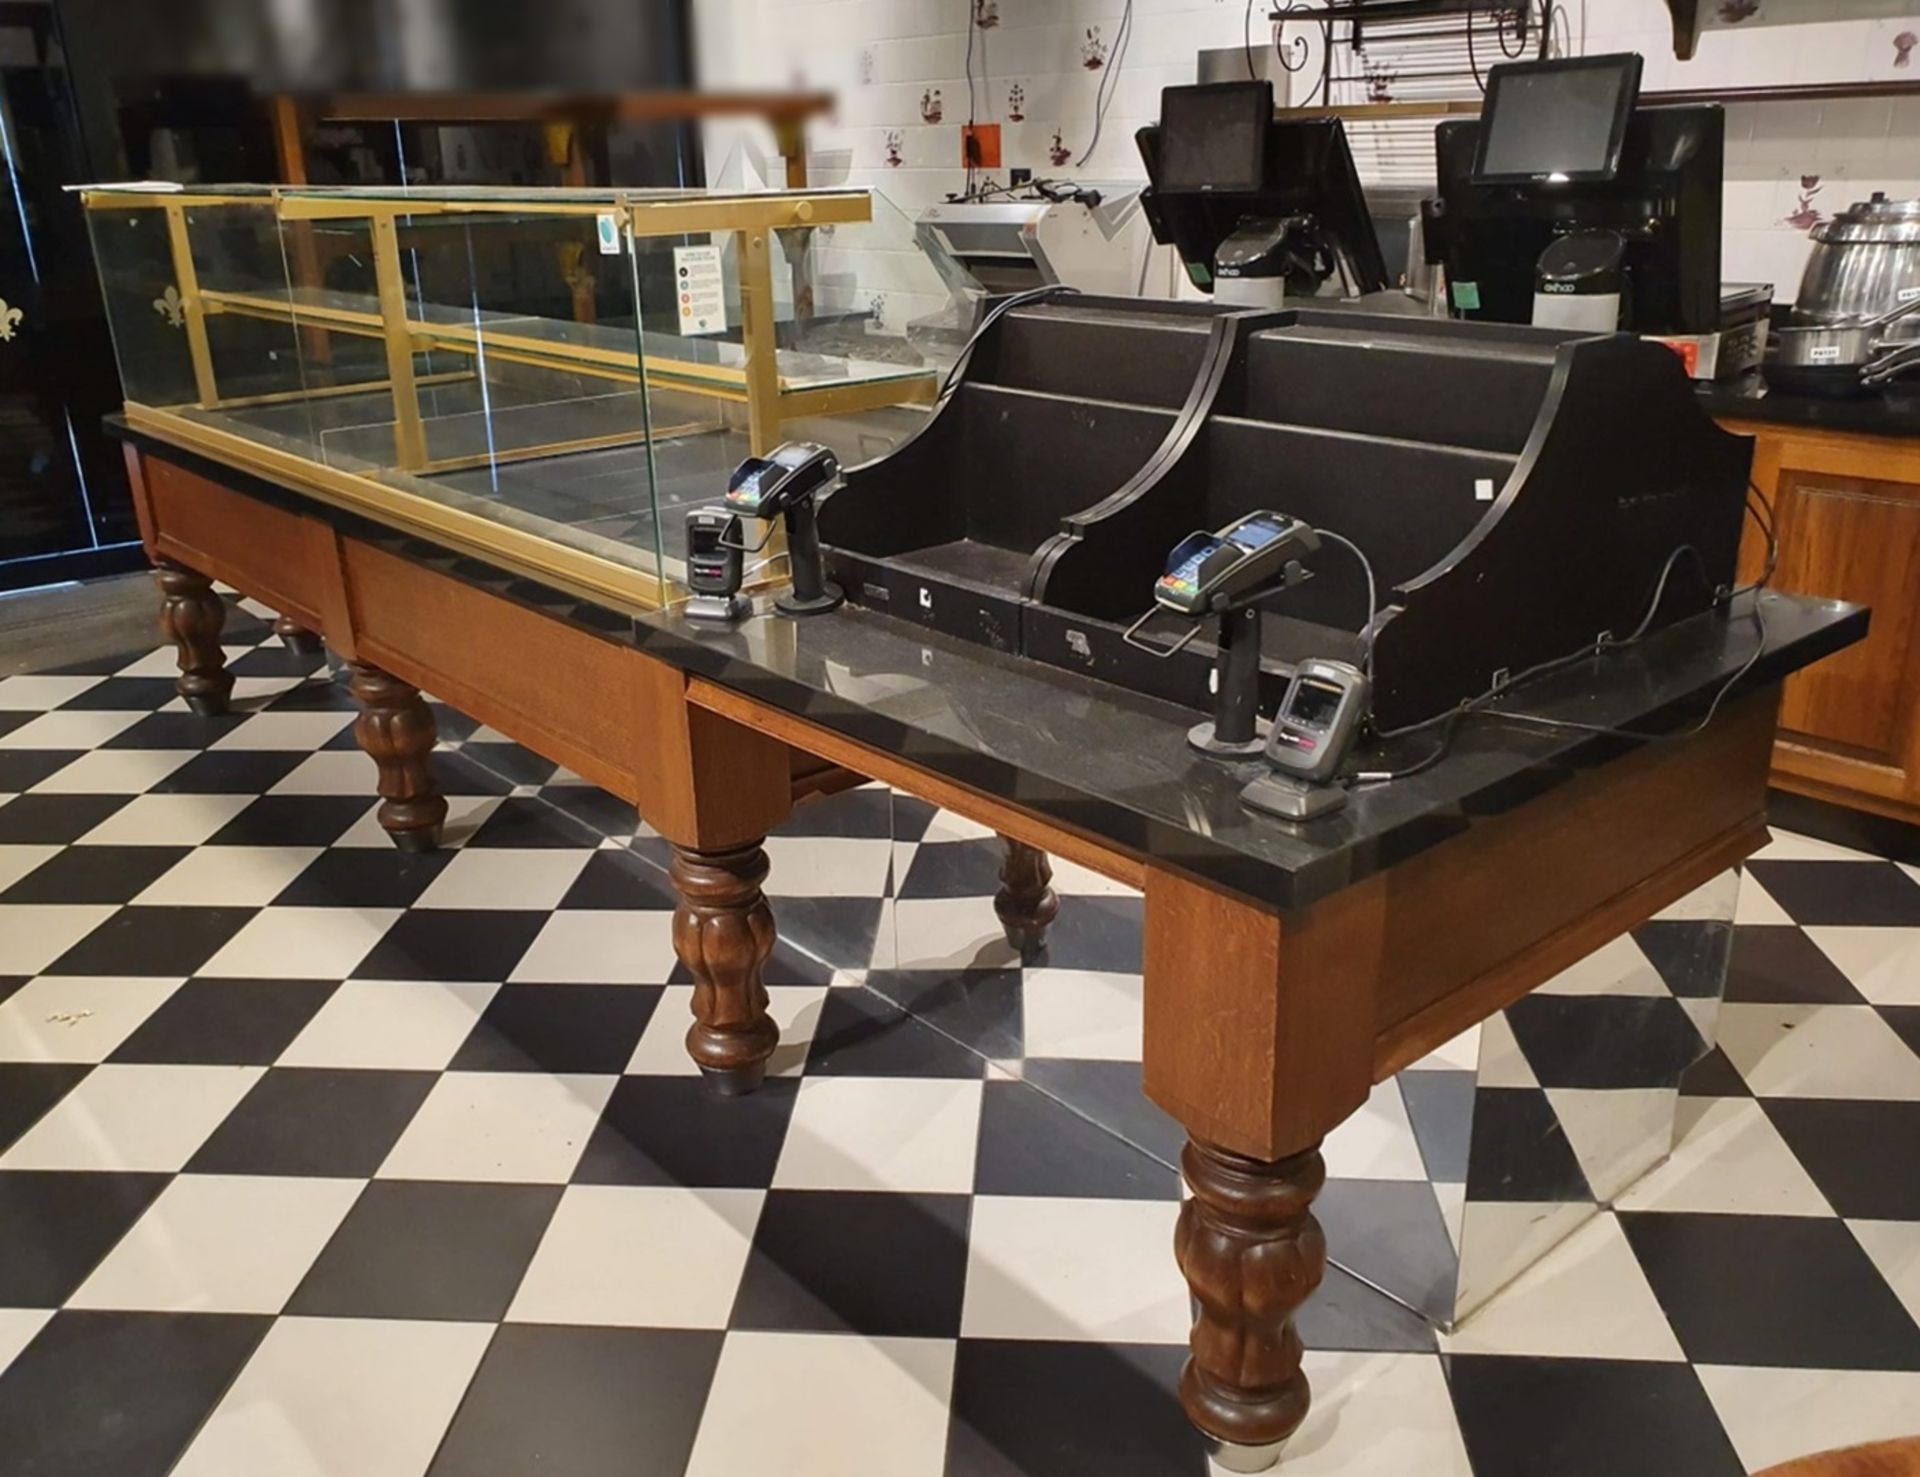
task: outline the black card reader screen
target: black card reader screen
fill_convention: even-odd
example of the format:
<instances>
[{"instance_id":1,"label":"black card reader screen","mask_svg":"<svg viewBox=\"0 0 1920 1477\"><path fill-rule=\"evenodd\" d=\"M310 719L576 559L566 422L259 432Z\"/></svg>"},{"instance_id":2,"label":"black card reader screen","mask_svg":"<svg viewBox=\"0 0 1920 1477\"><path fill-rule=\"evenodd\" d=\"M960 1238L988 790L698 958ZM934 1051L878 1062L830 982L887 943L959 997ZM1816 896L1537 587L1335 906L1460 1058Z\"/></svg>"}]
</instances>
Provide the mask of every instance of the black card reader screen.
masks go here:
<instances>
[{"instance_id":1,"label":"black card reader screen","mask_svg":"<svg viewBox=\"0 0 1920 1477\"><path fill-rule=\"evenodd\" d=\"M1642 60L1636 55L1618 55L1495 67L1490 74L1473 174L1478 183L1611 180L1617 172L1628 119L1638 95Z\"/></svg>"},{"instance_id":2,"label":"black card reader screen","mask_svg":"<svg viewBox=\"0 0 1920 1477\"><path fill-rule=\"evenodd\" d=\"M1287 721L1303 726L1318 729L1325 729L1331 726L1346 689L1335 684L1309 679L1303 679L1296 684L1286 715Z\"/></svg>"},{"instance_id":3,"label":"black card reader screen","mask_svg":"<svg viewBox=\"0 0 1920 1477\"><path fill-rule=\"evenodd\" d=\"M1265 546L1281 536L1284 530L1280 525L1265 521L1250 521L1235 528L1230 535L1231 542L1244 550L1253 551Z\"/></svg>"}]
</instances>

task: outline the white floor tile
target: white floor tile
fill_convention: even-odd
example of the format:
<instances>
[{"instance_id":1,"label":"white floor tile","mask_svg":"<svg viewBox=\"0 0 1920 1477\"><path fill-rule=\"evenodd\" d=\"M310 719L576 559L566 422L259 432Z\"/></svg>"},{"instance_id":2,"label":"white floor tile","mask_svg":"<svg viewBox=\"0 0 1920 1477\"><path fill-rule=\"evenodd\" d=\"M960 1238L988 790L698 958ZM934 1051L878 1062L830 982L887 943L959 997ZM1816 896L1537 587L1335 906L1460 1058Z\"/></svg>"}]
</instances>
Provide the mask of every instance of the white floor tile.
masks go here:
<instances>
[{"instance_id":1,"label":"white floor tile","mask_svg":"<svg viewBox=\"0 0 1920 1477\"><path fill-rule=\"evenodd\" d=\"M1537 1079L1519 1046L1505 1015L1501 1013L1488 1017L1479 1027L1479 1049L1476 1069L1478 1087L1538 1087Z\"/></svg>"},{"instance_id":2,"label":"white floor tile","mask_svg":"<svg viewBox=\"0 0 1920 1477\"><path fill-rule=\"evenodd\" d=\"M1141 896L1139 890L1115 881L1076 863L1057 857L1051 857L1052 884L1057 894L1064 898L1071 896Z\"/></svg>"},{"instance_id":3,"label":"white floor tile","mask_svg":"<svg viewBox=\"0 0 1920 1477\"><path fill-rule=\"evenodd\" d=\"M1920 1005L1920 928L1866 927L1808 927L1804 931L1869 1002L1879 1006Z\"/></svg>"},{"instance_id":4,"label":"white floor tile","mask_svg":"<svg viewBox=\"0 0 1920 1477\"><path fill-rule=\"evenodd\" d=\"M177 1477L419 1477L424 1473L491 1338L489 1324L321 1318L283 1318L274 1325L172 1472Z\"/></svg>"},{"instance_id":5,"label":"white floor tile","mask_svg":"<svg viewBox=\"0 0 1920 1477\"><path fill-rule=\"evenodd\" d=\"M985 839L990 839L996 836L995 832L990 828L946 810L938 810L920 840L922 844Z\"/></svg>"},{"instance_id":6,"label":"white floor tile","mask_svg":"<svg viewBox=\"0 0 1920 1477\"><path fill-rule=\"evenodd\" d=\"M1383 1180L1424 1180L1427 1172L1397 1083L1391 1079L1374 1086L1366 1103L1328 1135L1321 1149L1330 1177Z\"/></svg>"},{"instance_id":7,"label":"white floor tile","mask_svg":"<svg viewBox=\"0 0 1920 1477\"><path fill-rule=\"evenodd\" d=\"M354 713L338 710L322 710L310 712L278 712L256 713L221 736L210 747L217 750L268 750L303 752L315 749L332 739L354 720Z\"/></svg>"},{"instance_id":8,"label":"white floor tile","mask_svg":"<svg viewBox=\"0 0 1920 1477\"><path fill-rule=\"evenodd\" d=\"M552 914L510 975L511 982L592 983L664 983L678 962L672 947L672 911L662 910L571 910Z\"/></svg>"},{"instance_id":9,"label":"white floor tile","mask_svg":"<svg viewBox=\"0 0 1920 1477\"><path fill-rule=\"evenodd\" d=\"M1847 1223L1855 1237L1916 1323L1920 1323L1920 1222L1852 1220ZM1916 1430L1920 1430L1920 1417L1916 1417Z\"/></svg>"},{"instance_id":10,"label":"white floor tile","mask_svg":"<svg viewBox=\"0 0 1920 1477\"><path fill-rule=\"evenodd\" d=\"M260 1067L107 1064L96 1068L52 1108L0 1158L0 1169L117 1170L178 1171L264 1073Z\"/></svg>"},{"instance_id":11,"label":"white floor tile","mask_svg":"<svg viewBox=\"0 0 1920 1477\"><path fill-rule=\"evenodd\" d=\"M593 854L591 848L482 848L462 849L416 900L417 908L496 909L552 909L558 906Z\"/></svg>"},{"instance_id":12,"label":"white floor tile","mask_svg":"<svg viewBox=\"0 0 1920 1477\"><path fill-rule=\"evenodd\" d=\"M1870 1006L1769 1005L1728 1003L1721 1011L1720 1046L1757 1096L1920 1100L1920 1059Z\"/></svg>"},{"instance_id":13,"label":"white floor tile","mask_svg":"<svg viewBox=\"0 0 1920 1477\"><path fill-rule=\"evenodd\" d=\"M251 803L255 797L244 794L142 794L133 799L79 839L81 844L197 846L209 839Z\"/></svg>"},{"instance_id":14,"label":"white floor tile","mask_svg":"<svg viewBox=\"0 0 1920 1477\"><path fill-rule=\"evenodd\" d=\"M357 748L349 750L329 750L312 753L273 785L267 794L304 794L373 795L377 793L378 771L372 760Z\"/></svg>"},{"instance_id":15,"label":"white floor tile","mask_svg":"<svg viewBox=\"0 0 1920 1477\"><path fill-rule=\"evenodd\" d=\"M1871 854L1773 827L1770 844L1754 854L1752 860L1761 861L1845 860L1880 860Z\"/></svg>"},{"instance_id":16,"label":"white floor tile","mask_svg":"<svg viewBox=\"0 0 1920 1477\"><path fill-rule=\"evenodd\" d=\"M696 1075L698 1070L687 1051L685 1041L691 1021L692 986L666 987L625 1071L631 1075ZM770 986L768 1013L780 1029L780 1041L768 1063L769 1076L795 1076L803 1071L828 986Z\"/></svg>"},{"instance_id":17,"label":"white floor tile","mask_svg":"<svg viewBox=\"0 0 1920 1477\"><path fill-rule=\"evenodd\" d=\"M12 844L0 846L0 893L5 890L66 848L59 845Z\"/></svg>"},{"instance_id":18,"label":"white floor tile","mask_svg":"<svg viewBox=\"0 0 1920 1477\"><path fill-rule=\"evenodd\" d=\"M142 711L100 710L81 709L45 713L0 736L0 749L65 750L87 750L97 748L148 715Z\"/></svg>"},{"instance_id":19,"label":"white floor tile","mask_svg":"<svg viewBox=\"0 0 1920 1477\"><path fill-rule=\"evenodd\" d=\"M448 810L442 829L441 847L446 850L462 847L501 803L500 796L456 796L447 796ZM358 792L367 795L369 803L367 811L334 842L335 847L391 850L394 842L377 820L378 805L372 781L368 780Z\"/></svg>"},{"instance_id":20,"label":"white floor tile","mask_svg":"<svg viewBox=\"0 0 1920 1477\"><path fill-rule=\"evenodd\" d=\"M1623 935L1612 940L1539 986L1534 993L1544 995L1573 996L1669 997L1672 992L1652 964L1630 937Z\"/></svg>"},{"instance_id":21,"label":"white floor tile","mask_svg":"<svg viewBox=\"0 0 1920 1477\"><path fill-rule=\"evenodd\" d=\"M441 1077L382 1165L379 1178L564 1184L570 1178L616 1079L609 1076L461 1072Z\"/></svg>"},{"instance_id":22,"label":"white floor tile","mask_svg":"<svg viewBox=\"0 0 1920 1477\"><path fill-rule=\"evenodd\" d=\"M1481 1028L1477 1025L1462 1032L1410 1065L1407 1070L1451 1070L1477 1072L1480 1062Z\"/></svg>"},{"instance_id":23,"label":"white floor tile","mask_svg":"<svg viewBox=\"0 0 1920 1477\"><path fill-rule=\"evenodd\" d=\"M967 1337L1185 1344L1192 1324L1188 1289L1171 1253L1179 1204L1169 1201L980 1196L973 1203L962 1333Z\"/></svg>"},{"instance_id":24,"label":"white floor tile","mask_svg":"<svg viewBox=\"0 0 1920 1477\"><path fill-rule=\"evenodd\" d=\"M883 914L872 966L878 968L926 969L1007 968L1019 964L1018 952L1008 944L988 901L975 897L893 900Z\"/></svg>"},{"instance_id":25,"label":"white floor tile","mask_svg":"<svg viewBox=\"0 0 1920 1477\"><path fill-rule=\"evenodd\" d=\"M687 1471L687 1477L741 1477L761 1473L792 1477L850 1477L859 1472L891 1477L939 1477L944 1468L955 1346L946 1340L874 1339L849 1335L737 1332L727 1335Z\"/></svg>"},{"instance_id":26,"label":"white floor tile","mask_svg":"<svg viewBox=\"0 0 1920 1477\"><path fill-rule=\"evenodd\" d=\"M53 709L82 695L106 679L97 675L15 675L0 679L0 711L44 711Z\"/></svg>"},{"instance_id":27,"label":"white floor tile","mask_svg":"<svg viewBox=\"0 0 1920 1477\"><path fill-rule=\"evenodd\" d=\"M508 1312L509 1322L721 1329L726 1326L746 1264L764 1193L756 1190L574 1185L566 1191Z\"/></svg>"},{"instance_id":28,"label":"white floor tile","mask_svg":"<svg viewBox=\"0 0 1920 1477\"><path fill-rule=\"evenodd\" d=\"M1026 1056L1137 1061L1141 1059L1143 1036L1143 981L1140 975L1037 968L1024 971L1022 995L1025 1052Z\"/></svg>"},{"instance_id":29,"label":"white floor tile","mask_svg":"<svg viewBox=\"0 0 1920 1477\"><path fill-rule=\"evenodd\" d=\"M1742 1462L1753 1472L1801 1456L1867 1442L1914 1435L1920 1424L1920 1372L1835 1371L1701 1365L1695 1369Z\"/></svg>"},{"instance_id":30,"label":"white floor tile","mask_svg":"<svg viewBox=\"0 0 1920 1477\"><path fill-rule=\"evenodd\" d=\"M972 1187L983 1084L978 1080L817 1077L802 1080L774 1179L775 1188L879 1190L968 1193Z\"/></svg>"},{"instance_id":31,"label":"white floor tile","mask_svg":"<svg viewBox=\"0 0 1920 1477\"><path fill-rule=\"evenodd\" d=\"M322 851L317 847L212 846L196 848L153 882L134 901L144 905L161 904L183 906L264 906L272 902Z\"/></svg>"},{"instance_id":32,"label":"white floor tile","mask_svg":"<svg viewBox=\"0 0 1920 1477\"><path fill-rule=\"evenodd\" d=\"M363 1181L342 1179L183 1175L173 1180L68 1302L71 1308L279 1314L360 1194Z\"/></svg>"},{"instance_id":33,"label":"white floor tile","mask_svg":"<svg viewBox=\"0 0 1920 1477\"><path fill-rule=\"evenodd\" d=\"M1379 1474L1417 1473L1422 1477L1472 1477L1439 1359L1425 1354L1319 1352L1308 1350L1303 1366L1312 1387L1312 1405L1304 1423L1287 1443L1278 1472L1283 1477L1375 1477ZM1215 1465L1212 1472L1222 1477L1226 1470Z\"/></svg>"},{"instance_id":34,"label":"white floor tile","mask_svg":"<svg viewBox=\"0 0 1920 1477\"><path fill-rule=\"evenodd\" d=\"M1738 925L1761 925L1768 926L1789 925L1794 921L1782 906L1767 892L1758 878L1749 871L1743 876L1741 889L1733 921Z\"/></svg>"},{"instance_id":35,"label":"white floor tile","mask_svg":"<svg viewBox=\"0 0 1920 1477\"><path fill-rule=\"evenodd\" d=\"M31 788L34 793L102 794L141 794L196 756L197 751L183 750L96 749L81 755Z\"/></svg>"},{"instance_id":36,"label":"white floor tile","mask_svg":"<svg viewBox=\"0 0 1920 1477\"><path fill-rule=\"evenodd\" d=\"M885 838L805 837L771 836L763 845L769 859L769 876L764 888L770 897L850 896L875 898L884 896L893 843Z\"/></svg>"},{"instance_id":37,"label":"white floor tile","mask_svg":"<svg viewBox=\"0 0 1920 1477\"><path fill-rule=\"evenodd\" d=\"M1553 1087L1544 1090L1594 1198L1610 1201L1667 1157L1672 1145L1678 1094L1675 1088L1595 1089Z\"/></svg>"},{"instance_id":38,"label":"white floor tile","mask_svg":"<svg viewBox=\"0 0 1920 1477\"><path fill-rule=\"evenodd\" d=\"M1734 1098L1681 1098L1673 1154L1621 1195L1617 1203L1621 1210L1737 1214L1831 1216L1828 1203L1756 1101Z\"/></svg>"},{"instance_id":39,"label":"white floor tile","mask_svg":"<svg viewBox=\"0 0 1920 1477\"><path fill-rule=\"evenodd\" d=\"M0 904L0 975L24 976L39 974L119 909L113 904Z\"/></svg>"},{"instance_id":40,"label":"white floor tile","mask_svg":"<svg viewBox=\"0 0 1920 1477\"><path fill-rule=\"evenodd\" d=\"M184 982L179 979L132 977L44 976L30 981L0 1003L0 1062L102 1062Z\"/></svg>"},{"instance_id":41,"label":"white floor tile","mask_svg":"<svg viewBox=\"0 0 1920 1477\"><path fill-rule=\"evenodd\" d=\"M281 1066L408 1070L444 1070L481 1017L498 986L486 983L453 984L427 981L348 981L332 994L276 1061Z\"/></svg>"},{"instance_id":42,"label":"white floor tile","mask_svg":"<svg viewBox=\"0 0 1920 1477\"><path fill-rule=\"evenodd\" d=\"M400 915L399 909L319 907L268 907L249 920L198 972L205 977L343 979L348 977Z\"/></svg>"},{"instance_id":43,"label":"white floor tile","mask_svg":"<svg viewBox=\"0 0 1920 1477\"><path fill-rule=\"evenodd\" d=\"M0 1375L4 1372L54 1315L54 1309L0 1308Z\"/></svg>"},{"instance_id":44,"label":"white floor tile","mask_svg":"<svg viewBox=\"0 0 1920 1477\"><path fill-rule=\"evenodd\" d=\"M1604 1214L1594 1217L1440 1341L1443 1352L1552 1357L1578 1357L1681 1361L1685 1356L1615 1216Z\"/></svg>"}]
</instances>

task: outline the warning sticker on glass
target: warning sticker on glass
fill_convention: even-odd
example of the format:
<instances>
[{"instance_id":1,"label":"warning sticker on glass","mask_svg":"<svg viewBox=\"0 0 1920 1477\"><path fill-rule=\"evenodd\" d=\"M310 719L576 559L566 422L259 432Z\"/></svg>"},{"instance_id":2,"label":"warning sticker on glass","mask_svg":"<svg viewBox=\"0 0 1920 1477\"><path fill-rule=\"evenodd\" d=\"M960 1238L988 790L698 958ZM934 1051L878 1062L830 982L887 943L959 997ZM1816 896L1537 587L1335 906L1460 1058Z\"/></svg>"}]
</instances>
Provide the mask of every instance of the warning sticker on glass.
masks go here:
<instances>
[{"instance_id":1,"label":"warning sticker on glass","mask_svg":"<svg viewBox=\"0 0 1920 1477\"><path fill-rule=\"evenodd\" d=\"M725 295L719 247L710 245L677 247L673 249L676 299L681 333L692 335L722 332L727 328Z\"/></svg>"}]
</instances>

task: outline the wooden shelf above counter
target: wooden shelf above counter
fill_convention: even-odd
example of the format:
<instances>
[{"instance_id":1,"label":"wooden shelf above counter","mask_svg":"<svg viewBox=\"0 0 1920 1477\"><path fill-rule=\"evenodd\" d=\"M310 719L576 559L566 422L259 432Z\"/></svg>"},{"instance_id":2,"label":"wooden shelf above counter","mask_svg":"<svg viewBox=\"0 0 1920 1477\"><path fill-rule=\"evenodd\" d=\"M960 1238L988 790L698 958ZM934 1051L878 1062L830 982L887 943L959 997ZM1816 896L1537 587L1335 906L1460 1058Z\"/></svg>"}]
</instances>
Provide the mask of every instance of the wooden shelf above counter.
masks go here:
<instances>
[{"instance_id":1,"label":"wooden shelf above counter","mask_svg":"<svg viewBox=\"0 0 1920 1477\"><path fill-rule=\"evenodd\" d=\"M1872 606L1872 622L1867 640L1786 682L1772 780L1782 789L1911 823L1920 823L1920 436L1878 436L1723 417L1726 429L1756 436L1753 482L1772 504L1780 556L1773 583L1784 591L1853 601ZM1765 541L1750 522L1742 557L1742 579L1756 578L1764 565Z\"/></svg>"}]
</instances>

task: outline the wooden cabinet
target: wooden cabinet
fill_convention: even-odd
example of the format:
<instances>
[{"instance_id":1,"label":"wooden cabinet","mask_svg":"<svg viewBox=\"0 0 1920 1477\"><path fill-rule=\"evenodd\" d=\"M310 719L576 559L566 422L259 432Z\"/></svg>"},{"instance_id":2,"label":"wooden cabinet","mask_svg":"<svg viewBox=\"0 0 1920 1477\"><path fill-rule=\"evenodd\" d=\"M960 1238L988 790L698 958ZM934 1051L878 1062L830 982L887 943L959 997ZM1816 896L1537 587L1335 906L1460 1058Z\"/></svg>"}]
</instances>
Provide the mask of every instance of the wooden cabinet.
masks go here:
<instances>
[{"instance_id":1,"label":"wooden cabinet","mask_svg":"<svg viewBox=\"0 0 1920 1477\"><path fill-rule=\"evenodd\" d=\"M1872 606L1872 626L1867 640L1802 672L1786 682L1772 781L1782 788L1912 822L1920 822L1920 441L1803 431L1781 426L1729 423L1728 428L1757 436L1753 480L1773 505L1779 550L1775 587L1794 593L1844 599ZM1764 540L1750 522L1742 559L1743 578L1756 576L1764 561Z\"/></svg>"}]
</instances>

